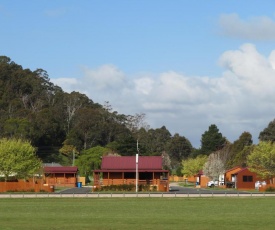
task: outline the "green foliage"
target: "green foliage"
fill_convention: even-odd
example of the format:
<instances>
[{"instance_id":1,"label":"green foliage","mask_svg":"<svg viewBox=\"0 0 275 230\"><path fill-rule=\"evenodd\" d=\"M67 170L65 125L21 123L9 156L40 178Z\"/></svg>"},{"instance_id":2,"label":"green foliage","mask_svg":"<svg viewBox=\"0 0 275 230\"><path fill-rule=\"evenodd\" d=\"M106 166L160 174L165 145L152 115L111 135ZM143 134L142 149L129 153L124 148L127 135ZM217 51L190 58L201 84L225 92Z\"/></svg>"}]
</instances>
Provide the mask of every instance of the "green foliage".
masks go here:
<instances>
[{"instance_id":1,"label":"green foliage","mask_svg":"<svg viewBox=\"0 0 275 230\"><path fill-rule=\"evenodd\" d=\"M189 140L186 138L176 133L170 140L167 146L167 150L169 151L169 155L171 156L171 160L175 163L172 165L174 165L177 163L175 162L180 163L183 159L187 159L190 155L192 151L192 146Z\"/></svg>"},{"instance_id":2,"label":"green foliage","mask_svg":"<svg viewBox=\"0 0 275 230\"><path fill-rule=\"evenodd\" d=\"M40 160L36 157L35 153L35 149L29 142L18 139L7 139L3 138L5 139L0 139L0 172L4 175L6 180L7 180L10 175L14 175L14 177L19 178L27 178L34 175L41 168L41 164Z\"/></svg>"},{"instance_id":3,"label":"green foliage","mask_svg":"<svg viewBox=\"0 0 275 230\"><path fill-rule=\"evenodd\" d=\"M59 152L67 156L71 156L73 154L71 153L78 154L78 152L74 146L72 145L70 145L64 144L60 150L59 148Z\"/></svg>"},{"instance_id":4,"label":"green foliage","mask_svg":"<svg viewBox=\"0 0 275 230\"><path fill-rule=\"evenodd\" d=\"M182 164L180 165L176 168L175 173L176 175L181 177L182 175L183 177L182 169L183 165L182 167Z\"/></svg>"},{"instance_id":5,"label":"green foliage","mask_svg":"<svg viewBox=\"0 0 275 230\"><path fill-rule=\"evenodd\" d=\"M106 147L112 146L111 147L113 151L118 153L123 156L132 156L136 154L137 152L137 140L131 135L127 135L129 136L126 136L122 139L109 143Z\"/></svg>"},{"instance_id":6,"label":"green foliage","mask_svg":"<svg viewBox=\"0 0 275 230\"><path fill-rule=\"evenodd\" d=\"M187 159L193 150L193 147L188 139L176 133L173 137L165 126L158 129L151 129L147 130L143 128L138 130L137 134L139 142L139 146L141 155L161 155L164 150L169 156L171 163L171 168L174 169L178 168L181 163L181 159Z\"/></svg>"},{"instance_id":7,"label":"green foliage","mask_svg":"<svg viewBox=\"0 0 275 230\"><path fill-rule=\"evenodd\" d=\"M260 132L259 136L259 140L262 141L268 141L275 142L275 118L274 120L270 122L266 128L262 131Z\"/></svg>"},{"instance_id":8,"label":"green foliage","mask_svg":"<svg viewBox=\"0 0 275 230\"><path fill-rule=\"evenodd\" d=\"M238 140L234 141L230 148L230 153L228 159L227 158L226 168L232 168L236 166L244 166L245 168L246 164L247 156L249 155L252 144L253 143L252 136L249 132L243 132L239 138Z\"/></svg>"},{"instance_id":9,"label":"green foliage","mask_svg":"<svg viewBox=\"0 0 275 230\"><path fill-rule=\"evenodd\" d=\"M234 160L234 166L232 167L236 166L247 167L247 158L250 154L253 149L253 145L249 146L245 146L244 149L237 154Z\"/></svg>"},{"instance_id":10,"label":"green foliage","mask_svg":"<svg viewBox=\"0 0 275 230\"><path fill-rule=\"evenodd\" d=\"M102 159L102 156L108 153L109 149L100 146L96 146L98 147L95 147L82 151L75 163L78 168L79 172L81 176L87 176L91 175L92 171L92 170L99 169L101 164Z\"/></svg>"},{"instance_id":11,"label":"green foliage","mask_svg":"<svg viewBox=\"0 0 275 230\"><path fill-rule=\"evenodd\" d=\"M113 191L126 191L130 192L131 191L135 191L135 185L133 184L122 184L120 185L115 185L101 186L100 188L96 188L95 191L95 192L99 192L108 191L108 192Z\"/></svg>"},{"instance_id":12,"label":"green foliage","mask_svg":"<svg viewBox=\"0 0 275 230\"><path fill-rule=\"evenodd\" d=\"M74 165L74 161L76 157L79 153L76 148L76 147L72 145L66 144L67 143L65 140L63 147L59 149L59 153L63 155L63 156L67 158L68 165Z\"/></svg>"},{"instance_id":13,"label":"green foliage","mask_svg":"<svg viewBox=\"0 0 275 230\"><path fill-rule=\"evenodd\" d=\"M138 133L137 134L139 142L139 146L141 150L141 155L161 155L162 151L166 150L167 148L166 147L171 138L171 134L170 133L166 128L164 125L163 127L156 129L149 129L148 131L144 129L140 129Z\"/></svg>"},{"instance_id":14,"label":"green foliage","mask_svg":"<svg viewBox=\"0 0 275 230\"><path fill-rule=\"evenodd\" d=\"M29 136L30 131L29 128L31 124L30 123L27 119L23 118L24 119L18 118L10 118L5 121L4 126L3 133L4 131L5 135L10 137L11 138L28 138Z\"/></svg>"},{"instance_id":15,"label":"green foliage","mask_svg":"<svg viewBox=\"0 0 275 230\"><path fill-rule=\"evenodd\" d=\"M188 176L192 176L196 175L199 171L203 169L203 167L206 162L208 158L206 155L200 155L195 158L191 158L182 161L182 174Z\"/></svg>"},{"instance_id":16,"label":"green foliage","mask_svg":"<svg viewBox=\"0 0 275 230\"><path fill-rule=\"evenodd\" d=\"M264 179L268 178L272 179L271 178L275 177L275 144L270 141L266 142L262 141L258 145L254 147L252 151L248 157L247 163L250 171L257 173L260 177Z\"/></svg>"},{"instance_id":17,"label":"green foliage","mask_svg":"<svg viewBox=\"0 0 275 230\"><path fill-rule=\"evenodd\" d=\"M98 126L98 125L101 121L101 115L99 110L90 107L82 108L77 111L74 119L72 122L72 129L83 144L82 148L85 149L90 148L93 146L98 144L98 141L100 137L100 131L101 131Z\"/></svg>"},{"instance_id":18,"label":"green foliage","mask_svg":"<svg viewBox=\"0 0 275 230\"><path fill-rule=\"evenodd\" d=\"M96 192L104 192L104 191L108 192L112 191L116 192L123 191L130 192L134 192L136 188L137 187L133 184L123 184L119 185L113 185L103 186L94 190ZM147 192L152 191L157 191L157 186L151 186L146 184L144 185L142 184L138 186L138 190L141 191Z\"/></svg>"},{"instance_id":19,"label":"green foliage","mask_svg":"<svg viewBox=\"0 0 275 230\"><path fill-rule=\"evenodd\" d=\"M210 124L208 131L205 131L201 138L201 146L200 153L203 154L208 155L211 153L223 148L226 142L226 138L222 136L222 135L216 125L212 124L211 126Z\"/></svg>"},{"instance_id":20,"label":"green foliage","mask_svg":"<svg viewBox=\"0 0 275 230\"><path fill-rule=\"evenodd\" d=\"M273 187L267 187L265 190L265 192L275 192L275 188Z\"/></svg>"}]
</instances>

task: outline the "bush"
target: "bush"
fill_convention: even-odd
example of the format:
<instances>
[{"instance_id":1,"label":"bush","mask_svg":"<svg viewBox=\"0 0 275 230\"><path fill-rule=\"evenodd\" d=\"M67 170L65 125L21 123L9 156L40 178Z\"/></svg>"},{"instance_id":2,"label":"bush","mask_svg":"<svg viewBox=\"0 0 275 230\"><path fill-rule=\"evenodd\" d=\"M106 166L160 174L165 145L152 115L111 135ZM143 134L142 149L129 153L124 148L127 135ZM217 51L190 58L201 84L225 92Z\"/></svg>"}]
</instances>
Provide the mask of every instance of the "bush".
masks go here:
<instances>
[{"instance_id":1,"label":"bush","mask_svg":"<svg viewBox=\"0 0 275 230\"><path fill-rule=\"evenodd\" d=\"M119 185L113 185L103 186L99 188L95 188L94 191L95 192L112 191L125 191L129 192L131 191L135 191L135 185L133 184L123 184ZM152 186L145 184L147 185L139 185L138 187L138 191L147 191L145 192L153 191L157 191L157 186Z\"/></svg>"},{"instance_id":2,"label":"bush","mask_svg":"<svg viewBox=\"0 0 275 230\"><path fill-rule=\"evenodd\" d=\"M275 188L273 187L267 187L265 191L268 192L275 192Z\"/></svg>"},{"instance_id":3,"label":"bush","mask_svg":"<svg viewBox=\"0 0 275 230\"><path fill-rule=\"evenodd\" d=\"M103 186L99 188L95 188L94 190L95 192L102 191L134 191L135 186L132 184L122 184L120 185L113 185Z\"/></svg>"}]
</instances>

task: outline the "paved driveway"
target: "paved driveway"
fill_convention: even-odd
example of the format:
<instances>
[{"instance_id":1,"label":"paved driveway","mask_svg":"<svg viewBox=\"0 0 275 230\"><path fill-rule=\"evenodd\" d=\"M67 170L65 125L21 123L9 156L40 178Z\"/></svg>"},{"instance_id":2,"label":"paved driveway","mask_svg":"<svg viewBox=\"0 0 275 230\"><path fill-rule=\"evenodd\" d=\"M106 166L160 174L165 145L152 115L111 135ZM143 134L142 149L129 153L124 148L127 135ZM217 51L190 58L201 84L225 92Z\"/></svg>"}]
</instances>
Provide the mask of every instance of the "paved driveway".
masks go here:
<instances>
[{"instance_id":1,"label":"paved driveway","mask_svg":"<svg viewBox=\"0 0 275 230\"><path fill-rule=\"evenodd\" d=\"M66 194L84 194L91 193L92 191L92 187L85 187L87 186L79 188L78 187L70 188L63 190L57 193Z\"/></svg>"},{"instance_id":2,"label":"paved driveway","mask_svg":"<svg viewBox=\"0 0 275 230\"><path fill-rule=\"evenodd\" d=\"M224 189L219 190L217 189L209 189L189 187L185 187L179 186L175 183L171 183L170 186L170 193L185 194L226 194L250 194L250 192L240 191L236 190Z\"/></svg>"}]
</instances>

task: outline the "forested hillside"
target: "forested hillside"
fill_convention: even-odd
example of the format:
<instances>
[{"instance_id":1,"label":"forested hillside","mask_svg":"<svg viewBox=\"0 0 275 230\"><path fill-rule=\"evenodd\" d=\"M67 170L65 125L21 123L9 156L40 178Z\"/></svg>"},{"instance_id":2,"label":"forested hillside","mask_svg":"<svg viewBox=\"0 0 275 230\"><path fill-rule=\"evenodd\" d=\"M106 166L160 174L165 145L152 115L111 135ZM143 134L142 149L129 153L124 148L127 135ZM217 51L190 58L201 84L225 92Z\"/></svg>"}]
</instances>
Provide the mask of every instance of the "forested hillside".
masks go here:
<instances>
[{"instance_id":1,"label":"forested hillside","mask_svg":"<svg viewBox=\"0 0 275 230\"><path fill-rule=\"evenodd\" d=\"M107 102L103 105L96 103L85 95L78 92L66 93L59 87L51 83L50 79L46 71L42 69L38 69L34 71L22 68L19 64L14 63L11 59L5 56L0 56L0 136L9 138L13 137L27 139L38 149L38 154L44 162L60 162L64 164L71 164L64 157L71 158L71 150L74 149L76 154L80 154L84 150L97 146L107 147L112 151L121 155L134 155L137 151L137 138L139 141L139 151L141 155L158 155L165 154L169 157L168 164L178 165L182 159L187 158L191 153L193 148L190 142L184 137L178 134L172 135L164 126L156 129L150 129L148 124L145 121L145 114L125 115L112 110L111 105Z\"/></svg>"}]
</instances>

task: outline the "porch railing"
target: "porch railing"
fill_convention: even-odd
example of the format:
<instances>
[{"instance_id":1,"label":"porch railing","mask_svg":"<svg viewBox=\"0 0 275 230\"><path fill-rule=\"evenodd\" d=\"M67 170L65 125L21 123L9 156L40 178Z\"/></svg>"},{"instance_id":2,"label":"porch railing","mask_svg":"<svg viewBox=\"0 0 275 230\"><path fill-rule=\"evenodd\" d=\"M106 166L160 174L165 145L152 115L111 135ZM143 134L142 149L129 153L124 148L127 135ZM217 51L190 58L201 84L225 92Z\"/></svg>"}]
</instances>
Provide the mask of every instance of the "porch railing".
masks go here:
<instances>
[{"instance_id":1,"label":"porch railing","mask_svg":"<svg viewBox=\"0 0 275 230\"><path fill-rule=\"evenodd\" d=\"M135 179L102 179L100 180L94 181L94 186L99 187L103 186L118 185L127 184L127 185L131 184L135 185L136 181ZM152 180L138 180L138 185L149 185L156 186L158 191L168 191L169 189L169 181L167 180L154 179Z\"/></svg>"}]
</instances>

